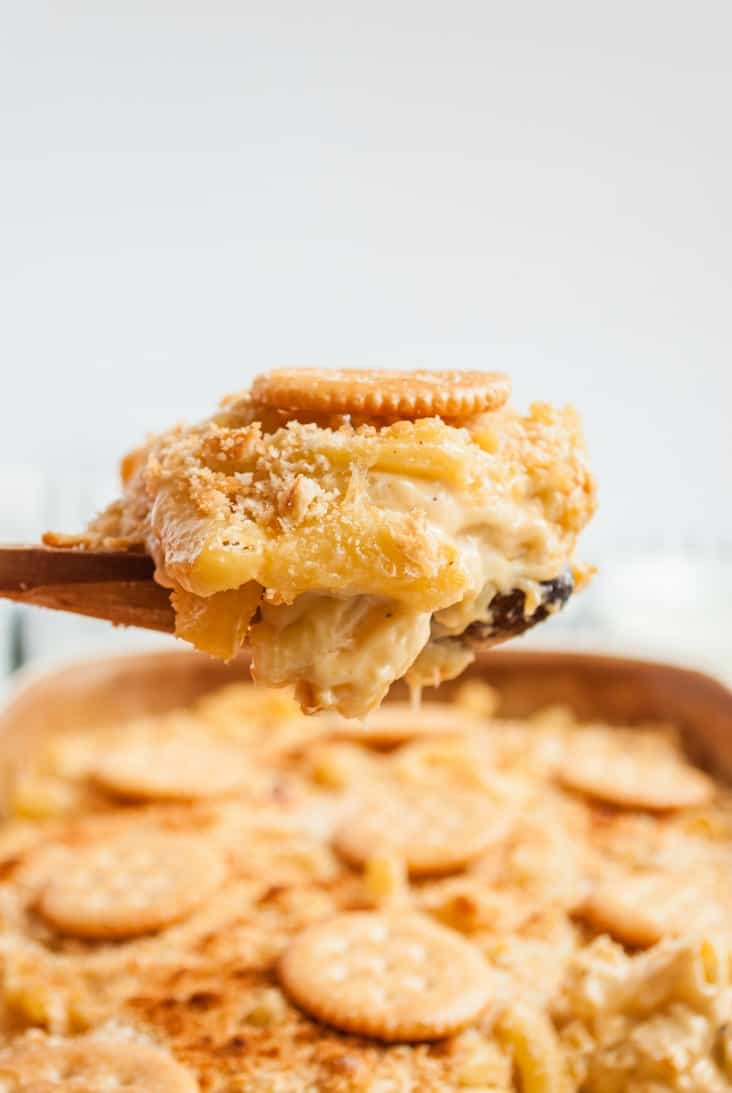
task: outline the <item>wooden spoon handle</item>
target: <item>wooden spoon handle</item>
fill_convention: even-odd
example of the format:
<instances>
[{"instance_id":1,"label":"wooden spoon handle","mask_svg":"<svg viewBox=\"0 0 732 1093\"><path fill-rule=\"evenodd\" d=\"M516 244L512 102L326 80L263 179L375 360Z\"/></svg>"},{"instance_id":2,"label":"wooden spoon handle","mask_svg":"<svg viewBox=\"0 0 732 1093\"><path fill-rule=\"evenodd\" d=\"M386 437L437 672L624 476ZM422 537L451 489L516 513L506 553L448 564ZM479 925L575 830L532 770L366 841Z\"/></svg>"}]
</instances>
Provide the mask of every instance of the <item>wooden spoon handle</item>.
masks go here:
<instances>
[{"instance_id":1,"label":"wooden spoon handle","mask_svg":"<svg viewBox=\"0 0 732 1093\"><path fill-rule=\"evenodd\" d=\"M52 548L34 545L28 546L1 545L0 550L0 593L28 591L33 588L64 584L93 584L108 581L152 581L154 570L153 560L145 554L120 551L90 551L68 548Z\"/></svg>"},{"instance_id":2,"label":"wooden spoon handle","mask_svg":"<svg viewBox=\"0 0 732 1093\"><path fill-rule=\"evenodd\" d=\"M30 546L0 546L0 597L22 603L104 619L116 624L170 632L174 630L174 614L169 598L170 592L153 581L154 563L147 555L121 552L98 552Z\"/></svg>"}]
</instances>

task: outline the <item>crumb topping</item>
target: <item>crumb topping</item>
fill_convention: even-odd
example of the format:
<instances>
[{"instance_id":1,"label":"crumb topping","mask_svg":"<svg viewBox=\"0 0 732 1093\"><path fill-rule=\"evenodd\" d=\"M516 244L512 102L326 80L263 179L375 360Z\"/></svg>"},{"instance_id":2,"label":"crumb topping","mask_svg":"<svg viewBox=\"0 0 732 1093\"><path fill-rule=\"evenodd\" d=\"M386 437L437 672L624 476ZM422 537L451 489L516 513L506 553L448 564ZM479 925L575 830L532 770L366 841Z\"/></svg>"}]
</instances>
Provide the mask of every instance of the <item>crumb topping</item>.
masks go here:
<instances>
[{"instance_id":1,"label":"crumb topping","mask_svg":"<svg viewBox=\"0 0 732 1093\"><path fill-rule=\"evenodd\" d=\"M349 716L361 716L380 703L390 683L408 673L414 686L458 675L472 658L469 628L492 626L491 603L503 595L518 595L526 616L542 605L542 585L583 569L572 561L577 537L595 509L595 493L576 412L536 402L524 416L508 405L461 419L422 417L411 420L279 410L242 394L225 400L219 413L195 426L177 426L155 437L122 462L123 494L77 538L46 536L51 545L73 542L91 549L147 550L156 563L156 580L173 590L178 634L216 656L232 657L246 640L254 647L257 679L297 683L306 709L334 708ZM412 619L409 643L393 624L362 638L355 658L350 623L371 605ZM311 663L301 657L305 609L316 617L307 632L315 654ZM341 686L344 676L381 680L367 692ZM352 602L342 632L335 629L342 600ZM238 614L235 601L221 596L250 587ZM271 605L265 618L257 609L258 601Z\"/></svg>"}]
</instances>

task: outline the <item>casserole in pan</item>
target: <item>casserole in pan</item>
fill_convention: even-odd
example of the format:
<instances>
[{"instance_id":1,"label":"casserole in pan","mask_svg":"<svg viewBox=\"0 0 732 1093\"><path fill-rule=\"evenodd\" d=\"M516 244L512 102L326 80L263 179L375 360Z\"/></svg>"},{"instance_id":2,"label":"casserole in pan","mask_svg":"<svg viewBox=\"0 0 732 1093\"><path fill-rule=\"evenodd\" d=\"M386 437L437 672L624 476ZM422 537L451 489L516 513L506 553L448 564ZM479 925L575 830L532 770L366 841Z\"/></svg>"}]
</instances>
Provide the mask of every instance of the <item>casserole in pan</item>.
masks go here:
<instances>
[{"instance_id":1,"label":"casserole in pan","mask_svg":"<svg viewBox=\"0 0 732 1093\"><path fill-rule=\"evenodd\" d=\"M22 681L1 714L5 824L0 830L0 990L5 1030L0 1055L0 1089L129 1089L268 1093L384 1093L456 1091L720 1093L732 1083L730 988L732 796L725 787L732 771L732 693L709 677L663 665L575 654L492 652L412 710L399 690L366 724L335 717L303 718L289 696L241 684L242 671L190 652L102 659Z\"/></svg>"}]
</instances>

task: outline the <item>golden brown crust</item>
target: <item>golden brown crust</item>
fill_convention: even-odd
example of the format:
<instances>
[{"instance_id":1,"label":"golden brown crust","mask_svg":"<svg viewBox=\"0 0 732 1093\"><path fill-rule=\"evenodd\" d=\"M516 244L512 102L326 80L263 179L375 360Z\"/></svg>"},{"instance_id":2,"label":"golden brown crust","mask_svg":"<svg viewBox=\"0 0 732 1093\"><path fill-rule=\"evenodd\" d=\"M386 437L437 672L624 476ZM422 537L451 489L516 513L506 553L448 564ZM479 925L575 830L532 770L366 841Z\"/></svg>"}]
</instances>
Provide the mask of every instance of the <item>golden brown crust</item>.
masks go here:
<instances>
[{"instance_id":1,"label":"golden brown crust","mask_svg":"<svg viewBox=\"0 0 732 1093\"><path fill-rule=\"evenodd\" d=\"M257 377L252 384L252 398L255 403L270 408L292 412L303 411L312 413L369 415L374 417L411 419L436 416L445 418L462 419L498 409L506 403L510 394L510 379L501 373L453 371L432 372L422 371L387 371L356 369L343 370L308 368L277 369Z\"/></svg>"}]
</instances>

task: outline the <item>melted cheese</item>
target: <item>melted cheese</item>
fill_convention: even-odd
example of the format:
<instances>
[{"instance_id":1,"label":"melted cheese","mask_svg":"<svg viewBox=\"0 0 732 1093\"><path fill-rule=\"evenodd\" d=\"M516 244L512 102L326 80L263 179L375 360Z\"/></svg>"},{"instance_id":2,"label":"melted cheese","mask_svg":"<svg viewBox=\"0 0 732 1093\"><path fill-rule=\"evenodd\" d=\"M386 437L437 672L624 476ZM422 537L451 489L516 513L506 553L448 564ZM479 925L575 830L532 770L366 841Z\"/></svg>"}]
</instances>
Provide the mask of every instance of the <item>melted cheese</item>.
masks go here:
<instances>
[{"instance_id":1,"label":"melted cheese","mask_svg":"<svg viewBox=\"0 0 732 1093\"><path fill-rule=\"evenodd\" d=\"M470 660L470 652L456 640L472 622L490 622L490 603L497 594L523 591L527 613L540 603L540 583L558 577L570 564L577 536L594 509L594 491L575 414L537 404L525 418L510 407L459 427L434 419L358 428L292 421L265 423L223 415L194 427L163 434L125 465L125 495L93 525L85 543L142 545L155 557L158 581L174 590L178 634L217 656L232 656L246 638L252 646L255 677L271 684L295 683L305 709L333 708L358 717L379 703L393 681L408 673L415 685L452 677Z\"/></svg>"}]
</instances>

